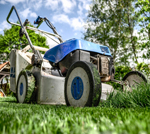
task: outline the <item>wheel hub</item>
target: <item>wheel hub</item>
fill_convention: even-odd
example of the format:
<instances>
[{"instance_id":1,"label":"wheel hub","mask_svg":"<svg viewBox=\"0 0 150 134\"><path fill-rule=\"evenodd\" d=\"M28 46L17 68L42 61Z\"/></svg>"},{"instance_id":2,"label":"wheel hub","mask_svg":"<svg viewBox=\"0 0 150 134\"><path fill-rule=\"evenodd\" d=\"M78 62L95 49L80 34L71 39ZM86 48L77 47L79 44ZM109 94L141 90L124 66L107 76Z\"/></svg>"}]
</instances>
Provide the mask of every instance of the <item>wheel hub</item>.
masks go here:
<instances>
[{"instance_id":1,"label":"wheel hub","mask_svg":"<svg viewBox=\"0 0 150 134\"><path fill-rule=\"evenodd\" d=\"M21 83L20 86L20 95L24 94L23 93L23 83Z\"/></svg>"},{"instance_id":2,"label":"wheel hub","mask_svg":"<svg viewBox=\"0 0 150 134\"><path fill-rule=\"evenodd\" d=\"M81 78L77 76L77 77L74 78L72 82L71 88L71 92L74 99L77 100L78 100L82 97L84 88L83 86L83 82Z\"/></svg>"}]
</instances>

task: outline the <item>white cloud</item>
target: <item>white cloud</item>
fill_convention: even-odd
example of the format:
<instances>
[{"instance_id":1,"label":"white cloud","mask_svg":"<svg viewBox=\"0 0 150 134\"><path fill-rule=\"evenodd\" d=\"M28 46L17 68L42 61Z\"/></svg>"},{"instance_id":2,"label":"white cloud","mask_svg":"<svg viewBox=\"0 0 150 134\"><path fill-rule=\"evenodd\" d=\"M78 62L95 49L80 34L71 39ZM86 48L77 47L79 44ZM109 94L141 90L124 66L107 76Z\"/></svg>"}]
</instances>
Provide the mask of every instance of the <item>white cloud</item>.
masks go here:
<instances>
[{"instance_id":1,"label":"white cloud","mask_svg":"<svg viewBox=\"0 0 150 134\"><path fill-rule=\"evenodd\" d=\"M20 3L22 3L22 7L27 8L35 8L33 9L37 10L41 8L43 4L42 5L43 0L0 0L0 4L5 4L10 3L16 5Z\"/></svg>"},{"instance_id":2,"label":"white cloud","mask_svg":"<svg viewBox=\"0 0 150 134\"><path fill-rule=\"evenodd\" d=\"M2 22L1 27L1 28L5 29L5 28L9 29L11 27L9 23L5 20L5 21Z\"/></svg>"},{"instance_id":3,"label":"white cloud","mask_svg":"<svg viewBox=\"0 0 150 134\"><path fill-rule=\"evenodd\" d=\"M54 22L63 23L68 23L69 25L70 21L67 15L63 14L61 14L53 16L53 20Z\"/></svg>"},{"instance_id":4,"label":"white cloud","mask_svg":"<svg viewBox=\"0 0 150 134\"><path fill-rule=\"evenodd\" d=\"M30 12L30 17L36 18L37 16L37 14L33 12L31 14Z\"/></svg>"},{"instance_id":5,"label":"white cloud","mask_svg":"<svg viewBox=\"0 0 150 134\"><path fill-rule=\"evenodd\" d=\"M79 9L77 12L81 17L83 13L83 8L81 2L80 2L78 6L78 10Z\"/></svg>"},{"instance_id":6,"label":"white cloud","mask_svg":"<svg viewBox=\"0 0 150 134\"><path fill-rule=\"evenodd\" d=\"M19 13L25 18L27 18L29 13L30 13L30 9L28 8L23 11Z\"/></svg>"},{"instance_id":7,"label":"white cloud","mask_svg":"<svg viewBox=\"0 0 150 134\"><path fill-rule=\"evenodd\" d=\"M0 32L1 32L5 29L10 29L11 28L11 24L10 26L9 24L6 20L4 21L0 24Z\"/></svg>"},{"instance_id":8,"label":"white cloud","mask_svg":"<svg viewBox=\"0 0 150 134\"><path fill-rule=\"evenodd\" d=\"M83 6L82 6L85 10L89 10L90 8L91 0L78 0L83 3Z\"/></svg>"},{"instance_id":9,"label":"white cloud","mask_svg":"<svg viewBox=\"0 0 150 134\"><path fill-rule=\"evenodd\" d=\"M76 5L76 1L74 0L56 0L58 1L54 0L45 0L45 6L50 9L54 11L54 10L58 11L58 9L62 9L65 13L71 13L71 12Z\"/></svg>"},{"instance_id":10,"label":"white cloud","mask_svg":"<svg viewBox=\"0 0 150 134\"><path fill-rule=\"evenodd\" d=\"M61 0L64 12L66 13L70 13L76 5L76 1L74 0Z\"/></svg>"},{"instance_id":11,"label":"white cloud","mask_svg":"<svg viewBox=\"0 0 150 134\"><path fill-rule=\"evenodd\" d=\"M27 16L30 15L30 17L36 18L37 16L38 15L34 12L30 11L30 8L28 8L19 13L25 18L29 17Z\"/></svg>"},{"instance_id":12,"label":"white cloud","mask_svg":"<svg viewBox=\"0 0 150 134\"><path fill-rule=\"evenodd\" d=\"M77 34L79 33L74 33L75 36L79 35Z\"/></svg>"},{"instance_id":13,"label":"white cloud","mask_svg":"<svg viewBox=\"0 0 150 134\"><path fill-rule=\"evenodd\" d=\"M64 14L61 14L53 16L53 21L59 23L66 23L70 25L74 30L82 30L85 23L84 23L83 19L79 17L77 18L70 18L66 15Z\"/></svg>"},{"instance_id":14,"label":"white cloud","mask_svg":"<svg viewBox=\"0 0 150 134\"><path fill-rule=\"evenodd\" d=\"M83 16L87 16L88 14L87 10L88 12L90 9L91 0L79 0L78 9L78 11L77 12L80 17Z\"/></svg>"},{"instance_id":15,"label":"white cloud","mask_svg":"<svg viewBox=\"0 0 150 134\"><path fill-rule=\"evenodd\" d=\"M12 4L17 4L21 2L25 2L27 0L1 0L0 3L2 4L6 4L8 2Z\"/></svg>"},{"instance_id":16,"label":"white cloud","mask_svg":"<svg viewBox=\"0 0 150 134\"><path fill-rule=\"evenodd\" d=\"M72 18L71 20L71 24L70 24L72 28L73 26L74 30L82 30L84 25L84 21L79 17L77 18Z\"/></svg>"},{"instance_id":17,"label":"white cloud","mask_svg":"<svg viewBox=\"0 0 150 134\"><path fill-rule=\"evenodd\" d=\"M48 9L49 8L53 10L56 10L58 7L59 0L55 1L57 0L47 0L45 1L45 5Z\"/></svg>"},{"instance_id":18,"label":"white cloud","mask_svg":"<svg viewBox=\"0 0 150 134\"><path fill-rule=\"evenodd\" d=\"M30 0L28 6L33 7L36 11L42 7L43 6L42 1L43 0Z\"/></svg>"},{"instance_id":19,"label":"white cloud","mask_svg":"<svg viewBox=\"0 0 150 134\"><path fill-rule=\"evenodd\" d=\"M86 4L85 7L86 10L90 10L90 4Z\"/></svg>"},{"instance_id":20,"label":"white cloud","mask_svg":"<svg viewBox=\"0 0 150 134\"><path fill-rule=\"evenodd\" d=\"M5 0L1 0L0 3L1 4L6 4Z\"/></svg>"},{"instance_id":21,"label":"white cloud","mask_svg":"<svg viewBox=\"0 0 150 134\"><path fill-rule=\"evenodd\" d=\"M85 23L82 18L84 16L86 16L85 11L87 11L88 10L91 3L91 0L0 0L0 3L9 3L7 2L14 4L14 3L17 4L22 2L23 9L22 10L19 14L24 18L32 17L35 18L37 17L37 14L34 12L32 12L33 7L36 10L40 9L42 6L42 8L46 7L50 10L52 10L53 16L53 17L52 21L54 22L61 23L65 23L70 25L75 31L81 30L85 29L83 28L85 24ZM68 14L70 13L73 13L73 15L75 15L78 17L72 16L70 17ZM75 9L77 10L75 12L74 8ZM74 13L73 12L74 10Z\"/></svg>"}]
</instances>

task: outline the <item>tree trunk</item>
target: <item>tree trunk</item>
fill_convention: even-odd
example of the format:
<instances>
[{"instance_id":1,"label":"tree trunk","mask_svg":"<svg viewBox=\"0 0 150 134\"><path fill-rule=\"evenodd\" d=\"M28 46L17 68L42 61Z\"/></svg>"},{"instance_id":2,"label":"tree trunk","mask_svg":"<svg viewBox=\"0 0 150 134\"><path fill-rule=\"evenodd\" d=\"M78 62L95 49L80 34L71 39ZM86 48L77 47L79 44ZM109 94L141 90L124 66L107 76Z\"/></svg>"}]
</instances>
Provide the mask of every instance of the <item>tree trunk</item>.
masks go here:
<instances>
[{"instance_id":1,"label":"tree trunk","mask_svg":"<svg viewBox=\"0 0 150 134\"><path fill-rule=\"evenodd\" d=\"M133 37L133 27L131 25L130 18L129 9L130 11L129 7L129 3L127 1L127 7L128 7L127 11L128 19L128 24L130 32L130 37L132 46L132 50L134 55L135 61L138 62L137 60L136 49L135 42L134 44ZM133 21L133 23L134 23L134 22Z\"/></svg>"}]
</instances>

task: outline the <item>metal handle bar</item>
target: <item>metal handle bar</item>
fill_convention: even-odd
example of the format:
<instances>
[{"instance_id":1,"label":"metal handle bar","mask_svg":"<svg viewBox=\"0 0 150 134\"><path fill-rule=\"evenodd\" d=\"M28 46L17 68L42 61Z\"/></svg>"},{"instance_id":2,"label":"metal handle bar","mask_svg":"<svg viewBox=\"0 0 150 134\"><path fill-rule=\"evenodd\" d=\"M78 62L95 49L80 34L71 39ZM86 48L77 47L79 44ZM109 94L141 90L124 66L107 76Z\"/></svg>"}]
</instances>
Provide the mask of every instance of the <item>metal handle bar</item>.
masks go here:
<instances>
[{"instance_id":1,"label":"metal handle bar","mask_svg":"<svg viewBox=\"0 0 150 134\"><path fill-rule=\"evenodd\" d=\"M11 23L9 20L10 16L11 15L13 10L15 10L15 12L18 18L20 25L17 26L21 26L22 29L28 41L30 46L34 53L36 53L36 52L31 41L27 32L23 24L22 23L17 11L15 7L16 6L12 6L12 7L7 17L7 21L8 23L16 25L15 23Z\"/></svg>"},{"instance_id":2,"label":"metal handle bar","mask_svg":"<svg viewBox=\"0 0 150 134\"><path fill-rule=\"evenodd\" d=\"M57 36L58 34L55 28L49 20L45 17L44 19L46 23L53 31ZM63 42L62 38L58 38L61 43L63 43Z\"/></svg>"},{"instance_id":3,"label":"metal handle bar","mask_svg":"<svg viewBox=\"0 0 150 134\"><path fill-rule=\"evenodd\" d=\"M7 22L11 24L21 26L23 29L23 26L21 20L15 7L16 6L12 6L12 7L7 17ZM16 23L13 23L9 21L10 16L12 13L13 9L14 9L19 21L20 25Z\"/></svg>"},{"instance_id":4,"label":"metal handle bar","mask_svg":"<svg viewBox=\"0 0 150 134\"><path fill-rule=\"evenodd\" d=\"M53 30L54 34L59 36L58 41L59 39L60 43L63 43L63 41L61 37L57 32L55 28L51 22L45 17L43 18L39 16L38 17L36 20L35 22L34 20L34 24L38 24L39 25L35 28L37 28L41 25L44 20L45 22L49 28L51 28Z\"/></svg>"},{"instance_id":5,"label":"metal handle bar","mask_svg":"<svg viewBox=\"0 0 150 134\"><path fill-rule=\"evenodd\" d=\"M61 41L59 42L63 42L61 38L62 37L58 35L57 32L54 34L53 34L40 30L39 29L27 26L26 27L27 19L24 23L23 25L21 21L21 20L15 7L16 6L12 6L12 7L7 17L7 21L9 24L16 25L21 27L21 31L24 35L25 33L25 35L32 50L35 55L33 57L33 64L35 63L37 65L41 65L42 63L43 58L42 57L38 50L35 49L30 39L27 31L25 30L28 29L35 31L38 31L42 33L48 34L56 37ZM20 25L16 23L14 23L9 21L10 15L11 15L13 10L15 10L15 12L18 18Z\"/></svg>"},{"instance_id":6,"label":"metal handle bar","mask_svg":"<svg viewBox=\"0 0 150 134\"><path fill-rule=\"evenodd\" d=\"M24 27L18 14L17 10L16 9L15 6L12 6L12 7L7 17L7 21L9 24L16 25L22 27L23 28ZM56 38L61 39L62 42L63 42L61 36L57 34L54 34L44 31L34 27L27 26L24 28L29 29L34 31L38 31L38 32L44 33L56 37ZM18 18L20 25L16 23L10 22L9 19L12 12L14 8L15 11ZM31 48L35 49L33 48L33 44ZM57 42L58 43L58 42ZM30 43L29 43L30 44ZM32 44L32 43L31 43ZM31 46L31 45L30 45Z\"/></svg>"},{"instance_id":7,"label":"metal handle bar","mask_svg":"<svg viewBox=\"0 0 150 134\"><path fill-rule=\"evenodd\" d=\"M26 29L30 29L31 30L40 32L46 34L59 38L61 38L61 36L59 35L47 32L34 27L26 26Z\"/></svg>"},{"instance_id":8,"label":"metal handle bar","mask_svg":"<svg viewBox=\"0 0 150 134\"><path fill-rule=\"evenodd\" d=\"M24 24L22 24L21 20L15 7L16 6L12 6L12 7L7 17L7 21L8 23L16 25L15 23L11 23L9 20L9 18L12 13L13 9L14 9L18 18L20 25L18 26L21 26L21 32L22 30L23 34L25 34L25 35L32 50L35 55L34 54L35 59L34 57L35 60L33 61L37 61L34 63L39 64L41 65L42 63L43 58L42 57L38 50L35 50L35 49L32 43L26 30L25 24L26 26L26 20Z\"/></svg>"}]
</instances>

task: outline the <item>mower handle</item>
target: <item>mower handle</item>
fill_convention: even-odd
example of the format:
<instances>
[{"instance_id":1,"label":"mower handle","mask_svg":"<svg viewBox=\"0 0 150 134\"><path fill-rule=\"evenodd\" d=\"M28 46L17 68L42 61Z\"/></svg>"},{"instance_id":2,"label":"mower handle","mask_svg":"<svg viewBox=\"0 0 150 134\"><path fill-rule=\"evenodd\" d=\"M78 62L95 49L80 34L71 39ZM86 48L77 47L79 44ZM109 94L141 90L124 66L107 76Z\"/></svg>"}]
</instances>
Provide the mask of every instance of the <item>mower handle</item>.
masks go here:
<instances>
[{"instance_id":1,"label":"mower handle","mask_svg":"<svg viewBox=\"0 0 150 134\"><path fill-rule=\"evenodd\" d=\"M37 55L38 64L39 62L41 64L43 59L41 55L37 49L36 51L31 41L27 31L25 30L28 29L35 31L38 31L42 33L51 35L58 38L61 43L64 41L61 39L61 36L54 32L56 34L54 34L40 30L36 28L28 26L24 26L26 25L26 20L25 23L22 24L21 20L17 11L15 7L16 6L12 6L12 7L7 17L7 19L6 19L9 24L16 25L21 27L21 31L24 35L25 33L25 35L32 50L35 55ZM15 10L15 12L18 18L20 25L16 23L11 22L9 21L10 15L11 15L13 10Z\"/></svg>"},{"instance_id":2,"label":"mower handle","mask_svg":"<svg viewBox=\"0 0 150 134\"><path fill-rule=\"evenodd\" d=\"M12 7L7 17L7 21L10 25L11 24L23 27L21 20L15 7L16 6L12 6ZM20 25L16 23L10 22L9 20L10 16L12 13L13 9L14 9L19 21Z\"/></svg>"},{"instance_id":3,"label":"mower handle","mask_svg":"<svg viewBox=\"0 0 150 134\"><path fill-rule=\"evenodd\" d=\"M35 50L35 49L31 41L27 31L26 30L25 24L26 26L26 20L24 24L22 24L21 20L15 7L16 6L12 6L12 7L7 17L7 22L14 25L21 26L21 30L24 35L25 33L25 35L32 50L35 55L37 55L37 61L41 64L43 59L42 58L41 53L40 55L39 51ZM11 15L13 10L15 10L15 12L18 18L20 25L15 23L13 23L9 21L10 15Z\"/></svg>"},{"instance_id":4,"label":"mower handle","mask_svg":"<svg viewBox=\"0 0 150 134\"><path fill-rule=\"evenodd\" d=\"M17 11L15 7L16 6L12 6L12 7L7 17L7 19L6 19L9 24L20 26L20 27L24 27L22 23ZM27 26L24 28L29 29L35 31L41 32L41 33L50 35L55 37L59 39L59 41L60 39L62 44L63 40L62 40L60 35L56 34L54 34L41 30L37 28L39 27L36 28L28 26ZM13 10L15 10L15 12L18 18L20 24L19 24L12 22L9 21L10 15L11 15ZM30 45L32 49L34 49L32 44L32 46L31 46L32 42L31 45L29 41L29 43ZM54 42L59 43L57 41Z\"/></svg>"},{"instance_id":5,"label":"mower handle","mask_svg":"<svg viewBox=\"0 0 150 134\"><path fill-rule=\"evenodd\" d=\"M63 43L63 41L61 37L57 32L55 28L52 24L46 17L43 18L39 16L38 17L36 20L35 22L34 20L34 24L38 24L39 25L35 28L37 28L41 25L44 20L45 22L46 23L48 27L52 29L55 35L59 36L58 41L59 39L60 43Z\"/></svg>"},{"instance_id":6,"label":"mower handle","mask_svg":"<svg viewBox=\"0 0 150 134\"><path fill-rule=\"evenodd\" d=\"M32 43L27 32L25 27L22 23L17 11L15 7L16 6L12 6L12 7L7 17L7 22L14 25L21 26L22 29L30 45L30 46L34 53L36 53L36 52ZM15 10L15 12L19 21L20 25L16 23L14 23L9 21L10 15L11 15L13 10Z\"/></svg>"}]
</instances>

